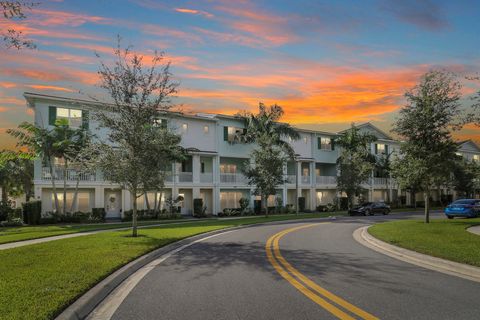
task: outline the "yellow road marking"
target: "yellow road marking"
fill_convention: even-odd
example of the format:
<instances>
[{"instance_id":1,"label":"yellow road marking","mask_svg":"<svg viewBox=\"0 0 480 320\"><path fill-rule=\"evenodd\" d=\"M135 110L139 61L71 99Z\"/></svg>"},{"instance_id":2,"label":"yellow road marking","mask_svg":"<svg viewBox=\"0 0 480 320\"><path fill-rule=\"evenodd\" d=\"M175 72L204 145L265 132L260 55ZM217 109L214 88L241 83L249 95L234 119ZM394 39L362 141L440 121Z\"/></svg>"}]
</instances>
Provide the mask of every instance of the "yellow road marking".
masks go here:
<instances>
[{"instance_id":1,"label":"yellow road marking","mask_svg":"<svg viewBox=\"0 0 480 320\"><path fill-rule=\"evenodd\" d=\"M267 257L278 273L283 277L302 293L328 311L340 319L355 319L321 297L329 299L354 314L366 320L378 320L378 318L359 308L323 288L302 274L283 258L280 252L279 245L279 240L284 236L289 233L302 229L318 225L317 223L286 229L276 234L269 238L266 245ZM291 276L293 275L296 277L309 287L308 288ZM318 295L310 289L312 289L320 295ZM277 259L280 263L278 265ZM273 254L272 251L272 245L273 247Z\"/></svg>"}]
</instances>

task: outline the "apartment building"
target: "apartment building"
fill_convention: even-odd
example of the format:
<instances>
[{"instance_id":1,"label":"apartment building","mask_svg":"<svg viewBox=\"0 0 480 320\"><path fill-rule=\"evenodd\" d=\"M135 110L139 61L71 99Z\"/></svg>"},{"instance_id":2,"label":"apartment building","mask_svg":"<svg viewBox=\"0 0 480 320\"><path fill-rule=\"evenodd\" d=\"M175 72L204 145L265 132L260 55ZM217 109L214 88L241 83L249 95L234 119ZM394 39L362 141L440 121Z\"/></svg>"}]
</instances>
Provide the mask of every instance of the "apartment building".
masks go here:
<instances>
[{"instance_id":1,"label":"apartment building","mask_svg":"<svg viewBox=\"0 0 480 320\"><path fill-rule=\"evenodd\" d=\"M167 177L165 190L161 200L182 195L184 199L180 204L183 215L191 215L193 210L193 199L202 198L209 214L216 214L226 208L235 208L239 206L239 199L243 197L249 198L252 207L255 198L252 194L252 188L242 173L242 167L250 161L249 154L255 146L238 142L238 138L244 129L242 120L232 116L200 113L195 115L172 113L163 120L168 127L182 135L182 145L188 152L188 158L181 163L174 163ZM299 129L300 139L290 142L297 156L295 160L287 163L284 168L286 183L278 187L277 194L267 199L270 206L280 199L283 205L294 204L297 191L299 196L305 197L307 209L314 210L317 206L332 203L337 195L336 186L336 162L338 155L338 149L333 141L341 132L337 133ZM88 211L95 207L105 207L108 217L120 217L124 211L132 209L132 199L127 191L120 186L104 180L101 172L78 176L74 168L67 172L68 190L66 200L59 192L59 199L61 203L65 200L70 206L76 181L80 177L78 200L75 209L81 211ZM36 124L45 127L52 126L56 119L67 118L71 126L79 126L83 123L88 125L90 131L101 139L106 137L107 131L98 124L90 114L101 108L96 102L32 93L24 93L28 107L33 110ZM50 179L57 179L59 184L64 180L60 162L55 164L53 172L38 159L34 166L34 182L35 198L42 201L42 208L44 212L52 211L53 196ZM367 191L364 196L365 200L376 201L390 199L394 201L402 194L410 201L408 193L400 189L393 179L384 176L376 169L364 187ZM373 154L397 152L400 144L386 133L368 122L359 126L361 130L370 132L379 139L370 146ZM461 144L460 151L467 157L478 161L480 150L472 141L466 141ZM154 202L154 194L149 192L146 196L137 199L138 209L146 208L146 201Z\"/></svg>"}]
</instances>

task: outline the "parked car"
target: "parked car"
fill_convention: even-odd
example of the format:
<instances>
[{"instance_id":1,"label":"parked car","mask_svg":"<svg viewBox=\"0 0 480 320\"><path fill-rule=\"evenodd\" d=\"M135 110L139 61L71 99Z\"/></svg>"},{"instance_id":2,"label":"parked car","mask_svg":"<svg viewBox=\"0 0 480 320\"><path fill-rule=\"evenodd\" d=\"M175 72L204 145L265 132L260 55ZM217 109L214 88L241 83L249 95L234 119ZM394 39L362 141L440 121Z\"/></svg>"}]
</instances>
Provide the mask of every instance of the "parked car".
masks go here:
<instances>
[{"instance_id":1,"label":"parked car","mask_svg":"<svg viewBox=\"0 0 480 320\"><path fill-rule=\"evenodd\" d=\"M444 213L445 213L448 219L452 219L455 217L463 217L474 218L480 216L480 199L460 199L453 202L444 209Z\"/></svg>"},{"instance_id":2,"label":"parked car","mask_svg":"<svg viewBox=\"0 0 480 320\"><path fill-rule=\"evenodd\" d=\"M366 216L369 215L373 215L376 213L380 213L384 215L388 215L391 211L390 206L386 204L383 202L368 202L349 210L349 214L352 215L362 215Z\"/></svg>"}]
</instances>

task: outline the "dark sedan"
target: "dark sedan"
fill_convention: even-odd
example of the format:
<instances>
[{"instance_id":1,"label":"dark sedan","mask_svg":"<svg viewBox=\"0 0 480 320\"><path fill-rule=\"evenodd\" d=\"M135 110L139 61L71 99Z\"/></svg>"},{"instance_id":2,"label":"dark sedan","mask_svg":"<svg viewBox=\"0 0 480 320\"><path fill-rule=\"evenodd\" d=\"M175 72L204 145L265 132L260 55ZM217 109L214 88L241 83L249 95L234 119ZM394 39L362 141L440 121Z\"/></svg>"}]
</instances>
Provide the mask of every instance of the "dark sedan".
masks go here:
<instances>
[{"instance_id":1,"label":"dark sedan","mask_svg":"<svg viewBox=\"0 0 480 320\"><path fill-rule=\"evenodd\" d=\"M385 215L389 214L391 210L389 206L383 202L368 202L349 210L349 214L352 215L362 215L366 216L369 215L373 215L376 213L380 213L384 215Z\"/></svg>"}]
</instances>

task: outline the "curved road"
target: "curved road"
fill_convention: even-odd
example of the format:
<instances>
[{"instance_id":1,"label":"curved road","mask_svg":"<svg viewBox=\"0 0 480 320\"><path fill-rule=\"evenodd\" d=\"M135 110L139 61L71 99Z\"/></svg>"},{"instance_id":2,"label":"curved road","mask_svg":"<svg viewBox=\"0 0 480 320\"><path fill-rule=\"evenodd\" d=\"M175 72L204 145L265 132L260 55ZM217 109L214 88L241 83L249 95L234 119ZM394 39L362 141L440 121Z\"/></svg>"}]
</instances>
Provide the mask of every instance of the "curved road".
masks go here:
<instances>
[{"instance_id":1,"label":"curved road","mask_svg":"<svg viewBox=\"0 0 480 320\"><path fill-rule=\"evenodd\" d=\"M113 314L112 319L274 319L480 319L480 284L422 268L383 255L363 246L355 241L352 236L353 230L385 217L360 217L332 221L300 222L282 223L245 228L217 236L195 244L173 255L154 268L132 289Z\"/></svg>"}]
</instances>

